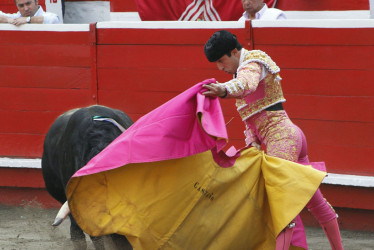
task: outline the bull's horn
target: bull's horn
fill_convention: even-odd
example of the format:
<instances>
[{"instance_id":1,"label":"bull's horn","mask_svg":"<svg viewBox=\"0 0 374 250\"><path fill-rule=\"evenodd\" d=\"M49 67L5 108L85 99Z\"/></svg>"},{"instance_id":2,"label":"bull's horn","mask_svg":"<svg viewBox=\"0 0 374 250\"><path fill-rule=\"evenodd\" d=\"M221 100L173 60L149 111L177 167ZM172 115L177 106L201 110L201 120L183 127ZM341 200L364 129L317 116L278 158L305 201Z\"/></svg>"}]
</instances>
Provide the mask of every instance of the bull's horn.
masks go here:
<instances>
[{"instance_id":1,"label":"bull's horn","mask_svg":"<svg viewBox=\"0 0 374 250\"><path fill-rule=\"evenodd\" d=\"M118 123L118 122L111 118L98 116L94 116L93 119L93 120L98 121L106 121L111 123L116 126L117 126L118 129L122 132L126 131L126 129Z\"/></svg>"},{"instance_id":2,"label":"bull's horn","mask_svg":"<svg viewBox=\"0 0 374 250\"><path fill-rule=\"evenodd\" d=\"M53 224L51 225L56 226L57 226L61 224L66 217L67 217L70 212L69 205L68 207L68 202L66 201L61 207L57 215Z\"/></svg>"}]
</instances>

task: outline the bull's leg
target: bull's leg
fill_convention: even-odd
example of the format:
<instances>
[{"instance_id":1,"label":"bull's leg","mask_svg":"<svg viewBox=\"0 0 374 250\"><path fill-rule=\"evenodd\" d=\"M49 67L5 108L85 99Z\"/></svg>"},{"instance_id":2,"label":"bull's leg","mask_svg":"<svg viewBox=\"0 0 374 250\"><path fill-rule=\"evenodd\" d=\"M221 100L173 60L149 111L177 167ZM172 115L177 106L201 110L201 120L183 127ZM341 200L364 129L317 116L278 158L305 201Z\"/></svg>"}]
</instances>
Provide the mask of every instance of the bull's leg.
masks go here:
<instances>
[{"instance_id":1,"label":"bull's leg","mask_svg":"<svg viewBox=\"0 0 374 250\"><path fill-rule=\"evenodd\" d=\"M110 234L113 244L114 242L115 248L115 249L120 250L131 250L133 249L130 243L125 236L117 234L112 234L111 236Z\"/></svg>"},{"instance_id":2,"label":"bull's leg","mask_svg":"<svg viewBox=\"0 0 374 250\"><path fill-rule=\"evenodd\" d=\"M104 237L98 237L90 236L91 239L96 250L105 250L104 241Z\"/></svg>"},{"instance_id":3,"label":"bull's leg","mask_svg":"<svg viewBox=\"0 0 374 250\"><path fill-rule=\"evenodd\" d=\"M79 250L86 249L87 247L87 243L85 237L85 235L83 231L78 225L71 215L72 214L69 214L71 222L71 223L70 231L72 243L73 241L74 250ZM96 250L105 250L103 237L96 237L90 236L91 239Z\"/></svg>"},{"instance_id":4,"label":"bull's leg","mask_svg":"<svg viewBox=\"0 0 374 250\"><path fill-rule=\"evenodd\" d=\"M69 215L71 223L70 230L71 239L73 243L74 250L80 250L85 249L87 248L87 244L84 233L80 227L77 224L71 215L70 213Z\"/></svg>"}]
</instances>

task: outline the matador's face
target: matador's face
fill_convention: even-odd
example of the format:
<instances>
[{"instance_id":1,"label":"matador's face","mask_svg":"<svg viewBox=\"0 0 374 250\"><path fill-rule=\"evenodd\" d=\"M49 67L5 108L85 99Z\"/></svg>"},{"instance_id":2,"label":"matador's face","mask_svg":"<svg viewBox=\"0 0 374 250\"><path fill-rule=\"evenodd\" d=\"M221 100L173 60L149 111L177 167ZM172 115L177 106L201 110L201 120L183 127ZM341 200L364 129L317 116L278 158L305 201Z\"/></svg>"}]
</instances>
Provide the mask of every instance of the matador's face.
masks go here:
<instances>
[{"instance_id":1,"label":"matador's face","mask_svg":"<svg viewBox=\"0 0 374 250\"><path fill-rule=\"evenodd\" d=\"M226 55L226 54L219 59L215 62L217 65L218 69L223 71L229 74L235 74L239 66L239 63L240 53L237 49L233 49L235 50L231 51L231 56Z\"/></svg>"}]
</instances>

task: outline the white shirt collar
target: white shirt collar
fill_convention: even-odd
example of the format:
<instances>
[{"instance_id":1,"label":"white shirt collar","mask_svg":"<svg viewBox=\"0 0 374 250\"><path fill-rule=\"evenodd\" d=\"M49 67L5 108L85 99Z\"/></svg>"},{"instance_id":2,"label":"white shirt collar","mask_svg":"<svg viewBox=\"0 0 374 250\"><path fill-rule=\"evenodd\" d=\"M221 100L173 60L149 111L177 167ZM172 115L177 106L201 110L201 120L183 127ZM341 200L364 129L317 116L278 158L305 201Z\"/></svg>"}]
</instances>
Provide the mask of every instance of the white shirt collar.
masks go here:
<instances>
[{"instance_id":1,"label":"white shirt collar","mask_svg":"<svg viewBox=\"0 0 374 250\"><path fill-rule=\"evenodd\" d=\"M35 16L42 16L44 12L43 8L40 6L39 7L37 11L34 15Z\"/></svg>"},{"instance_id":2,"label":"white shirt collar","mask_svg":"<svg viewBox=\"0 0 374 250\"><path fill-rule=\"evenodd\" d=\"M235 78L237 74L237 73L241 67L240 67L243 63L245 56L244 57L245 49L243 48L242 47L239 60L239 64L236 72L233 76Z\"/></svg>"},{"instance_id":3,"label":"white shirt collar","mask_svg":"<svg viewBox=\"0 0 374 250\"><path fill-rule=\"evenodd\" d=\"M263 8L255 14L256 18L257 19L261 19L261 18L268 9L268 7L265 3L263 7Z\"/></svg>"},{"instance_id":4,"label":"white shirt collar","mask_svg":"<svg viewBox=\"0 0 374 250\"><path fill-rule=\"evenodd\" d=\"M244 54L245 49L243 48L242 47L239 61L239 67L243 62L245 57Z\"/></svg>"}]
</instances>

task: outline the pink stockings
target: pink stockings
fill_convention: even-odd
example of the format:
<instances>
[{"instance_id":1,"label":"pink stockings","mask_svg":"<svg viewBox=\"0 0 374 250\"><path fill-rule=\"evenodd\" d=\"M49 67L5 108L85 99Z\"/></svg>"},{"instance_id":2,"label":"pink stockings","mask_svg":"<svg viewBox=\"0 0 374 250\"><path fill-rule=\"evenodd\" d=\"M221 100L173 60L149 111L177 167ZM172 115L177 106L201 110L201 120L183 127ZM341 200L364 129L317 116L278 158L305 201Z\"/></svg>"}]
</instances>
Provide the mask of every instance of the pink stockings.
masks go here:
<instances>
[{"instance_id":1,"label":"pink stockings","mask_svg":"<svg viewBox=\"0 0 374 250\"><path fill-rule=\"evenodd\" d=\"M260 140L266 147L267 154L273 156L307 165L309 161L307 154L307 146L305 137L301 129L291 122L284 110L279 111L263 111L253 116L245 121L247 129L246 133L247 137L247 143L249 144L256 138ZM319 188L306 206L322 227L329 240L332 249L337 250L343 249L338 225L335 212L322 195ZM278 235L276 249L278 250L289 249L290 244L307 249L307 244L303 225L299 215L294 220L297 226L293 227L288 226Z\"/></svg>"},{"instance_id":2,"label":"pink stockings","mask_svg":"<svg viewBox=\"0 0 374 250\"><path fill-rule=\"evenodd\" d=\"M336 214L332 208L323 197L319 189L318 189L314 195L306 206L308 209L317 220L323 229L328 239L333 250L343 250L339 228L336 217ZM288 250L291 244L297 246L307 249L307 245L305 239L305 234L303 226L301 220L298 215L296 219L296 226L292 228L292 225L287 227L278 235L276 243L276 250Z\"/></svg>"},{"instance_id":3,"label":"pink stockings","mask_svg":"<svg viewBox=\"0 0 374 250\"><path fill-rule=\"evenodd\" d=\"M343 249L340 232L337 220L337 216L335 212L330 205L323 197L319 189L318 189L306 206L308 209L317 220L323 229L328 239L333 250L339 250Z\"/></svg>"}]
</instances>

